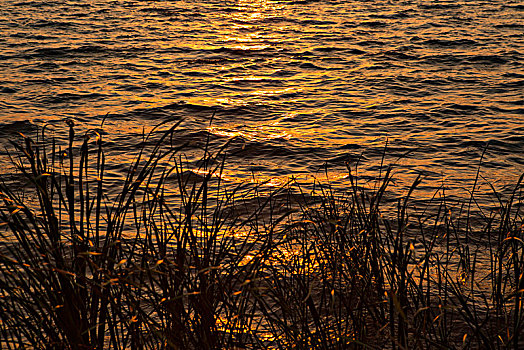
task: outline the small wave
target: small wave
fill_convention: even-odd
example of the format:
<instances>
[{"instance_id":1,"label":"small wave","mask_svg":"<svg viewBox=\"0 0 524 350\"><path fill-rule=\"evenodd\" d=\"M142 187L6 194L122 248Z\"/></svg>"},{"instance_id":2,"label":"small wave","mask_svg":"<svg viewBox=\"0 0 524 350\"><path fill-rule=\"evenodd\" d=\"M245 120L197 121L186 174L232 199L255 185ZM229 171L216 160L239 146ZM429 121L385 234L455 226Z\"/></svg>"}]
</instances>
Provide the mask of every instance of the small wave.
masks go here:
<instances>
[{"instance_id":1,"label":"small wave","mask_svg":"<svg viewBox=\"0 0 524 350\"><path fill-rule=\"evenodd\" d=\"M200 58L189 60L186 62L189 64L221 64L225 62L230 62L235 60L230 58L224 57L210 57L208 58Z\"/></svg>"},{"instance_id":2,"label":"small wave","mask_svg":"<svg viewBox=\"0 0 524 350\"><path fill-rule=\"evenodd\" d=\"M177 120L182 119L190 115L193 121L208 121L214 113L219 113L221 109L215 106L209 106L193 104L182 101L176 102L161 106L156 107L136 108L119 116L132 119L140 118L138 119L165 120ZM115 114L111 114L112 118L118 115Z\"/></svg>"},{"instance_id":3,"label":"small wave","mask_svg":"<svg viewBox=\"0 0 524 350\"><path fill-rule=\"evenodd\" d=\"M280 16L267 16L269 17L261 18L238 18L233 20L233 23L241 25L276 25L280 23L293 22L295 22L288 18Z\"/></svg>"},{"instance_id":4,"label":"small wave","mask_svg":"<svg viewBox=\"0 0 524 350\"><path fill-rule=\"evenodd\" d=\"M51 35L34 34L26 33L14 33L9 36L11 37L18 38L22 38L36 40L40 41L49 40L53 40L58 38L57 36Z\"/></svg>"},{"instance_id":5,"label":"small wave","mask_svg":"<svg viewBox=\"0 0 524 350\"><path fill-rule=\"evenodd\" d=\"M127 118L131 118L132 119L136 118L140 119L161 120L167 120L172 119L176 116L169 110L164 107L155 107L151 108L138 108L133 110L123 115ZM118 117L117 115L112 117Z\"/></svg>"},{"instance_id":6,"label":"small wave","mask_svg":"<svg viewBox=\"0 0 524 350\"><path fill-rule=\"evenodd\" d=\"M99 100L108 96L100 93L61 93L51 96L45 96L40 98L38 102L49 104L58 104L76 101L87 100Z\"/></svg>"},{"instance_id":7,"label":"small wave","mask_svg":"<svg viewBox=\"0 0 524 350\"><path fill-rule=\"evenodd\" d=\"M479 44L474 40L468 39L446 40L442 39L430 39L425 41L424 40L423 44L434 46L450 47L459 46L467 46Z\"/></svg>"},{"instance_id":8,"label":"small wave","mask_svg":"<svg viewBox=\"0 0 524 350\"><path fill-rule=\"evenodd\" d=\"M143 91L147 89L143 86L130 84L126 84L118 87L117 90L130 91Z\"/></svg>"},{"instance_id":9,"label":"small wave","mask_svg":"<svg viewBox=\"0 0 524 350\"><path fill-rule=\"evenodd\" d=\"M188 149L203 149L209 141L211 144L215 144L218 140L225 144L228 138L224 136L220 135L216 135L206 130L189 131L184 129L180 129L175 131L175 136L172 140L178 145L184 145Z\"/></svg>"},{"instance_id":10,"label":"small wave","mask_svg":"<svg viewBox=\"0 0 524 350\"><path fill-rule=\"evenodd\" d=\"M399 50L390 50L388 51L384 51L383 56L387 58L392 58L404 60L416 60L420 57L418 55L406 53Z\"/></svg>"},{"instance_id":11,"label":"small wave","mask_svg":"<svg viewBox=\"0 0 524 350\"><path fill-rule=\"evenodd\" d=\"M480 107L472 105L461 104L457 104L453 103L454 104L446 104L441 106L437 108L431 109L431 112L437 115L444 116L442 117L449 116L458 116L469 115L473 112L478 111Z\"/></svg>"},{"instance_id":12,"label":"small wave","mask_svg":"<svg viewBox=\"0 0 524 350\"><path fill-rule=\"evenodd\" d=\"M319 52L329 52L327 53L334 52L341 52L354 55L359 55L366 54L367 52L356 48L336 47L319 47L314 49L314 51Z\"/></svg>"},{"instance_id":13,"label":"small wave","mask_svg":"<svg viewBox=\"0 0 524 350\"><path fill-rule=\"evenodd\" d=\"M240 56L258 55L261 53L265 53L268 51L273 51L275 50L268 45L256 45L252 46L245 46L227 47L223 47L215 49L210 50L211 52L218 53Z\"/></svg>"},{"instance_id":14,"label":"small wave","mask_svg":"<svg viewBox=\"0 0 524 350\"><path fill-rule=\"evenodd\" d=\"M33 23L29 24L30 27L36 28L51 27L61 29L67 29L75 26L75 24L71 22L58 21L46 20L40 19Z\"/></svg>"},{"instance_id":15,"label":"small wave","mask_svg":"<svg viewBox=\"0 0 524 350\"><path fill-rule=\"evenodd\" d=\"M357 46L365 46L363 47L372 46L384 46L386 43L382 41L374 40L364 40L356 43Z\"/></svg>"},{"instance_id":16,"label":"small wave","mask_svg":"<svg viewBox=\"0 0 524 350\"><path fill-rule=\"evenodd\" d=\"M513 135L503 138L504 143L505 142L508 142L518 144L522 146L523 144L524 146L524 136L520 135Z\"/></svg>"},{"instance_id":17,"label":"small wave","mask_svg":"<svg viewBox=\"0 0 524 350\"><path fill-rule=\"evenodd\" d=\"M497 86L503 88L508 89L519 88L524 87L524 79L520 79L522 80L516 80L502 83Z\"/></svg>"},{"instance_id":18,"label":"small wave","mask_svg":"<svg viewBox=\"0 0 524 350\"><path fill-rule=\"evenodd\" d=\"M498 24L493 26L496 28L503 28L516 29L520 29L524 28L524 24L516 23L504 23L502 24Z\"/></svg>"},{"instance_id":19,"label":"small wave","mask_svg":"<svg viewBox=\"0 0 524 350\"><path fill-rule=\"evenodd\" d=\"M227 154L236 157L245 158L249 159L255 157L260 157L272 160L276 158L290 157L295 159L295 152L285 146L273 145L267 142L253 141L249 141L242 137L237 137L231 141L227 150Z\"/></svg>"},{"instance_id":20,"label":"small wave","mask_svg":"<svg viewBox=\"0 0 524 350\"><path fill-rule=\"evenodd\" d=\"M168 87L164 84L159 82L148 82L144 84L144 87L148 89L154 90L155 89L162 89Z\"/></svg>"},{"instance_id":21,"label":"small wave","mask_svg":"<svg viewBox=\"0 0 524 350\"><path fill-rule=\"evenodd\" d=\"M349 152L345 152L347 153L340 154L334 157L330 158L326 161L328 163L342 165L349 164L347 163L362 162L368 160L364 155L360 154L356 154Z\"/></svg>"},{"instance_id":22,"label":"small wave","mask_svg":"<svg viewBox=\"0 0 524 350\"><path fill-rule=\"evenodd\" d=\"M24 83L37 84L57 84L71 82L77 81L79 80L75 77L72 76L68 77L57 77L41 79L30 79L24 80Z\"/></svg>"},{"instance_id":23,"label":"small wave","mask_svg":"<svg viewBox=\"0 0 524 350\"><path fill-rule=\"evenodd\" d=\"M359 49L353 48L352 49L348 49L346 52L350 54L357 55L367 54L366 53L368 52Z\"/></svg>"},{"instance_id":24,"label":"small wave","mask_svg":"<svg viewBox=\"0 0 524 350\"><path fill-rule=\"evenodd\" d=\"M42 48L38 48L30 51L34 52L33 53L33 56L42 57L50 57L63 56L67 55L68 51L69 50L65 47L46 47Z\"/></svg>"},{"instance_id":25,"label":"small wave","mask_svg":"<svg viewBox=\"0 0 524 350\"><path fill-rule=\"evenodd\" d=\"M419 82L425 85L434 86L444 86L448 84L448 81L444 79L423 79Z\"/></svg>"},{"instance_id":26,"label":"small wave","mask_svg":"<svg viewBox=\"0 0 524 350\"><path fill-rule=\"evenodd\" d=\"M464 58L456 55L442 54L440 55L429 55L421 58L421 61L426 64L432 65L434 64L455 65L459 64L459 63L463 62Z\"/></svg>"},{"instance_id":27,"label":"small wave","mask_svg":"<svg viewBox=\"0 0 524 350\"><path fill-rule=\"evenodd\" d=\"M443 107L450 109L457 110L471 111L480 109L479 108L479 107L474 105L462 104L458 104L455 103L451 104L447 104Z\"/></svg>"},{"instance_id":28,"label":"small wave","mask_svg":"<svg viewBox=\"0 0 524 350\"><path fill-rule=\"evenodd\" d=\"M197 77L209 77L213 76L212 74L200 71L186 71L181 73L186 76Z\"/></svg>"},{"instance_id":29,"label":"small wave","mask_svg":"<svg viewBox=\"0 0 524 350\"><path fill-rule=\"evenodd\" d=\"M300 68L309 69L316 69L320 70L325 69L314 64L309 62L306 62L299 65Z\"/></svg>"},{"instance_id":30,"label":"small wave","mask_svg":"<svg viewBox=\"0 0 524 350\"><path fill-rule=\"evenodd\" d=\"M370 18L387 19L402 19L411 17L413 16L409 13L414 11L405 10L404 11L394 12L396 13L384 14L370 14L369 16Z\"/></svg>"},{"instance_id":31,"label":"small wave","mask_svg":"<svg viewBox=\"0 0 524 350\"><path fill-rule=\"evenodd\" d=\"M301 19L300 24L305 25L324 26L322 25L333 25L338 23L336 22L324 20L319 20L309 19L307 20L302 20Z\"/></svg>"},{"instance_id":32,"label":"small wave","mask_svg":"<svg viewBox=\"0 0 524 350\"><path fill-rule=\"evenodd\" d=\"M288 2L292 5L305 5L312 4L323 1L325 0L296 0L294 1L293 1Z\"/></svg>"},{"instance_id":33,"label":"small wave","mask_svg":"<svg viewBox=\"0 0 524 350\"><path fill-rule=\"evenodd\" d=\"M236 86L251 86L256 84L256 85L260 84L266 86L279 87L284 86L284 84L281 79L276 79L260 77L249 77L245 78L236 78L228 80L227 82L230 83L234 84Z\"/></svg>"},{"instance_id":34,"label":"small wave","mask_svg":"<svg viewBox=\"0 0 524 350\"><path fill-rule=\"evenodd\" d=\"M107 52L107 48L106 47L101 45L97 45L87 44L88 45L84 45L74 48L70 49L69 52L76 53L86 54Z\"/></svg>"},{"instance_id":35,"label":"small wave","mask_svg":"<svg viewBox=\"0 0 524 350\"><path fill-rule=\"evenodd\" d=\"M321 52L332 52L343 51L347 51L347 48L341 47L318 47L314 49L314 51Z\"/></svg>"},{"instance_id":36,"label":"small wave","mask_svg":"<svg viewBox=\"0 0 524 350\"><path fill-rule=\"evenodd\" d=\"M160 108L167 109L183 109L189 111L215 111L217 107L211 106L193 104L182 101L180 102L176 102L162 107Z\"/></svg>"},{"instance_id":37,"label":"small wave","mask_svg":"<svg viewBox=\"0 0 524 350\"><path fill-rule=\"evenodd\" d=\"M150 7L146 8L142 8L137 11L155 14L162 17L178 17L185 14L186 11L182 9L163 8Z\"/></svg>"},{"instance_id":38,"label":"small wave","mask_svg":"<svg viewBox=\"0 0 524 350\"><path fill-rule=\"evenodd\" d=\"M364 21L360 23L359 26L371 28L381 28L389 26L387 25L389 24L383 21Z\"/></svg>"},{"instance_id":39,"label":"small wave","mask_svg":"<svg viewBox=\"0 0 524 350\"><path fill-rule=\"evenodd\" d=\"M0 93L6 94L10 94L15 93L18 91L17 89L5 86L0 86Z\"/></svg>"},{"instance_id":40,"label":"small wave","mask_svg":"<svg viewBox=\"0 0 524 350\"><path fill-rule=\"evenodd\" d=\"M458 149L463 149L472 147L475 148L482 149L486 147L488 145L488 141L472 140L467 140L469 141L464 141L459 143L456 147Z\"/></svg>"},{"instance_id":41,"label":"small wave","mask_svg":"<svg viewBox=\"0 0 524 350\"><path fill-rule=\"evenodd\" d=\"M48 70L52 69L56 69L60 68L60 65L56 64L58 63L50 62L42 62L37 65L38 68Z\"/></svg>"},{"instance_id":42,"label":"small wave","mask_svg":"<svg viewBox=\"0 0 524 350\"><path fill-rule=\"evenodd\" d=\"M524 78L524 74L517 73L513 72L507 72L502 75L503 77L516 78Z\"/></svg>"},{"instance_id":43,"label":"small wave","mask_svg":"<svg viewBox=\"0 0 524 350\"><path fill-rule=\"evenodd\" d=\"M83 45L76 47L71 48L69 47L42 47L34 49L32 48L26 51L22 56L24 59L45 58L63 58L72 56L83 55L89 55L91 54L107 52L107 50L104 46L94 45Z\"/></svg>"},{"instance_id":44,"label":"small wave","mask_svg":"<svg viewBox=\"0 0 524 350\"><path fill-rule=\"evenodd\" d=\"M477 55L475 56L470 56L465 58L465 61L468 62L476 64L503 64L508 63L508 60L500 56L496 55Z\"/></svg>"},{"instance_id":45,"label":"small wave","mask_svg":"<svg viewBox=\"0 0 524 350\"><path fill-rule=\"evenodd\" d=\"M45 2L41 1L22 1L14 3L14 6L18 7L22 7L29 6L35 8L41 7L45 6Z\"/></svg>"},{"instance_id":46,"label":"small wave","mask_svg":"<svg viewBox=\"0 0 524 350\"><path fill-rule=\"evenodd\" d=\"M353 150L358 149L362 149L362 146L358 144L350 143L348 143L344 145L338 148L342 150L346 150L350 149Z\"/></svg>"},{"instance_id":47,"label":"small wave","mask_svg":"<svg viewBox=\"0 0 524 350\"><path fill-rule=\"evenodd\" d=\"M445 4L441 3L423 3L425 4L420 4L418 5L420 8L428 10L433 9L451 9L463 7L462 6L461 4L449 3Z\"/></svg>"},{"instance_id":48,"label":"small wave","mask_svg":"<svg viewBox=\"0 0 524 350\"><path fill-rule=\"evenodd\" d=\"M504 7L520 10L524 10L524 4L519 4L515 5L504 5Z\"/></svg>"},{"instance_id":49,"label":"small wave","mask_svg":"<svg viewBox=\"0 0 524 350\"><path fill-rule=\"evenodd\" d=\"M194 171L188 170L186 170L180 173L173 173L169 176L171 180L176 179L177 181L180 180L183 185L199 183L203 182L205 180L205 176L204 175Z\"/></svg>"},{"instance_id":50,"label":"small wave","mask_svg":"<svg viewBox=\"0 0 524 350\"><path fill-rule=\"evenodd\" d=\"M292 77L297 74L297 72L293 70L281 69L271 74L271 76L278 77Z\"/></svg>"},{"instance_id":51,"label":"small wave","mask_svg":"<svg viewBox=\"0 0 524 350\"><path fill-rule=\"evenodd\" d=\"M20 133L29 133L35 130L36 126L29 121L27 120L23 120L19 121L15 121L10 123L4 124L6 123L0 123L0 135L8 136L12 136L13 134Z\"/></svg>"}]
</instances>

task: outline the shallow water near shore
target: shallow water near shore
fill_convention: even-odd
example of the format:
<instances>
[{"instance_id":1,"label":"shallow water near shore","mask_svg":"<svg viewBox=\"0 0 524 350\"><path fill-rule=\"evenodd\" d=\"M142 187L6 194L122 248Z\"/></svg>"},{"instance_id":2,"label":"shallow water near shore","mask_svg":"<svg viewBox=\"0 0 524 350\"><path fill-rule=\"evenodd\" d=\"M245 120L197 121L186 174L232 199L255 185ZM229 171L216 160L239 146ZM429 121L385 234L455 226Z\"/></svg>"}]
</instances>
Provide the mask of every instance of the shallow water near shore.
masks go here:
<instances>
[{"instance_id":1,"label":"shallow water near shore","mask_svg":"<svg viewBox=\"0 0 524 350\"><path fill-rule=\"evenodd\" d=\"M313 176L323 177L326 164L331 182L342 188L347 185L347 166L369 181L378 175L384 153L384 164L399 163L395 184L402 193L420 172L425 176L419 190L428 197L445 183L449 194L463 195L472 187L483 151L482 175L501 191L524 171L524 128L523 89L524 9L518 1L411 1L391 2L378 0L369 2L337 1L96 1L32 1L4 0L0 7L0 138L3 147L17 132L28 133L46 124L60 125L64 119L73 118L84 130L98 128L105 116L104 129L112 146L115 179L127 169L119 157L140 146L143 134L162 121L184 119L177 136L181 145L186 142L189 161L196 161L192 154L208 137L217 145L235 137L231 144L224 177L235 183L257 177L278 185L291 175L310 183ZM492 193L489 185L481 185L480 193Z\"/></svg>"}]
</instances>

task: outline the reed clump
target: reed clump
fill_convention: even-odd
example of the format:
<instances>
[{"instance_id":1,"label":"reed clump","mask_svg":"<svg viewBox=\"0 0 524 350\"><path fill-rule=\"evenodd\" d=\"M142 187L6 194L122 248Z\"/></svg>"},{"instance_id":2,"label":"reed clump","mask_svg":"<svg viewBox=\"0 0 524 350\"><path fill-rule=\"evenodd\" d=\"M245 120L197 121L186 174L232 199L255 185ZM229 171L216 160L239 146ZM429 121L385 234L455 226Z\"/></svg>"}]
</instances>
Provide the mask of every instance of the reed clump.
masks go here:
<instances>
[{"instance_id":1,"label":"reed clump","mask_svg":"<svg viewBox=\"0 0 524 350\"><path fill-rule=\"evenodd\" d=\"M378 186L363 189L349 170L352 186L345 193L331 188L326 182L307 192L294 183L270 190L251 184L230 187L221 178L227 146L212 150L206 144L195 176L189 176L181 153L184 149L173 140L176 126L161 125L148 134L123 180L115 184L107 179L104 139L95 130L78 136L71 121L66 143L59 143L42 130L36 141L24 136L13 144L10 161L16 167L19 178L14 182L4 174L0 182L0 347L7 349L33 348L52 349L266 349L328 349L389 348L393 349L462 348L516 349L524 347L524 256L521 177L508 197L494 191L498 209L489 213L473 210L474 190L460 212L442 196L432 202L434 209L427 212L411 203L421 179L416 180L406 195L392 202L385 200L392 176L390 169L377 180Z\"/></svg>"}]
</instances>

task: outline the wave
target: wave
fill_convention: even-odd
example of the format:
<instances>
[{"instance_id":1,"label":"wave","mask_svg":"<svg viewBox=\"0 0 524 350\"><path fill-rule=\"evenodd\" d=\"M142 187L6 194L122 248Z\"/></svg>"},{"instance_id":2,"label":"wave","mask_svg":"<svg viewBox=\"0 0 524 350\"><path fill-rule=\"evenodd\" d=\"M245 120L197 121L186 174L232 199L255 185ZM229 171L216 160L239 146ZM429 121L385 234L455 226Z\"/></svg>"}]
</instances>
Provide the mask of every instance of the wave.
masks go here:
<instances>
[{"instance_id":1,"label":"wave","mask_svg":"<svg viewBox=\"0 0 524 350\"><path fill-rule=\"evenodd\" d=\"M429 39L427 40L422 42L423 44L428 45L434 46L449 47L454 47L473 46L478 45L478 42L474 40L468 39L448 39L450 40L442 39Z\"/></svg>"},{"instance_id":2,"label":"wave","mask_svg":"<svg viewBox=\"0 0 524 350\"><path fill-rule=\"evenodd\" d=\"M59 21L49 20L39 19L32 23L28 24L28 26L35 28L41 28L50 27L60 29L68 29L76 26L74 22Z\"/></svg>"},{"instance_id":3,"label":"wave","mask_svg":"<svg viewBox=\"0 0 524 350\"><path fill-rule=\"evenodd\" d=\"M18 90L18 89L7 86L1 86L0 84L0 93L5 94L12 94L17 92Z\"/></svg>"},{"instance_id":4,"label":"wave","mask_svg":"<svg viewBox=\"0 0 524 350\"><path fill-rule=\"evenodd\" d=\"M35 125L28 120L18 120L11 122L0 122L0 133L3 137L10 136L10 137L18 133L27 134L34 131L36 129L36 125Z\"/></svg>"},{"instance_id":5,"label":"wave","mask_svg":"<svg viewBox=\"0 0 524 350\"><path fill-rule=\"evenodd\" d=\"M102 100L108 96L107 94L95 93L59 93L54 95L48 96L43 96L37 99L39 103L50 104L58 104L65 103L73 101L90 100Z\"/></svg>"}]
</instances>

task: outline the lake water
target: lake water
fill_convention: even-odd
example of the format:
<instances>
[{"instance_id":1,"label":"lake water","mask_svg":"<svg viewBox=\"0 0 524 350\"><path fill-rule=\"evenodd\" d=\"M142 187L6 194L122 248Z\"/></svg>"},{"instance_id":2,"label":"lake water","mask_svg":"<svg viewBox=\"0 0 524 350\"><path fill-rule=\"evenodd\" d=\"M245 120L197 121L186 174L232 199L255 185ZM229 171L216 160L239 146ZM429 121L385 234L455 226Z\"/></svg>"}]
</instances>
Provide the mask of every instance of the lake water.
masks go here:
<instances>
[{"instance_id":1,"label":"lake water","mask_svg":"<svg viewBox=\"0 0 524 350\"><path fill-rule=\"evenodd\" d=\"M26 133L45 124L61 124L64 119L73 118L81 129L98 128L107 114L104 126L114 152L124 154L137 148L143 132L162 121L183 119L178 138L188 144L188 155L209 136L217 144L236 136L230 147L225 177L235 182L257 177L277 183L292 175L308 183L316 173L320 178L327 163L331 180L338 186L347 185L346 166L356 167L363 178L372 179L378 172L387 142L384 164L397 163L396 183L402 192L419 172L425 177L421 190L429 194L443 184L457 190L470 187L485 147L482 174L498 188L514 182L524 170L524 7L520 1L379 1L208 1L147 1L71 0L39 1L1 0L0 7L0 136L2 146L19 131ZM127 157L118 162L124 170Z\"/></svg>"}]
</instances>

